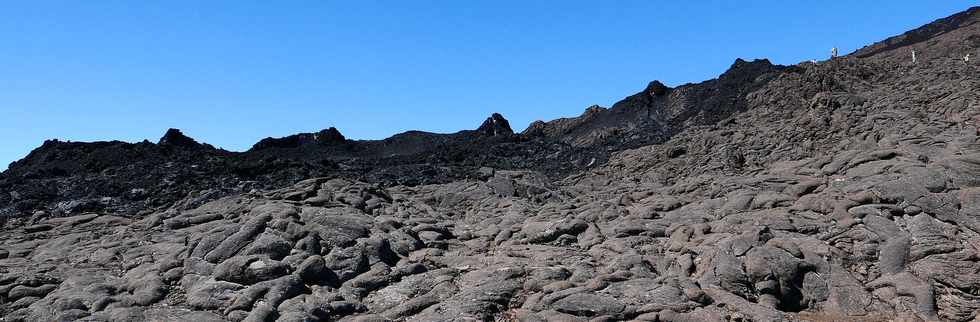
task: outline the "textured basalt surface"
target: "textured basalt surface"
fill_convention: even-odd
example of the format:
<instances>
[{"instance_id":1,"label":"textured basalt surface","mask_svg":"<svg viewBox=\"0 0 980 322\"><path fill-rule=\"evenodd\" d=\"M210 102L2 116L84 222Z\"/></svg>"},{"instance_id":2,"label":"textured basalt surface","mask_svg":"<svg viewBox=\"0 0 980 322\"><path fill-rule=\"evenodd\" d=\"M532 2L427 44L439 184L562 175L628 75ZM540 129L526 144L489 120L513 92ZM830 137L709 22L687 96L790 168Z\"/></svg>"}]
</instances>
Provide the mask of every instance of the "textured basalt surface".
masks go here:
<instances>
[{"instance_id":1,"label":"textured basalt surface","mask_svg":"<svg viewBox=\"0 0 980 322\"><path fill-rule=\"evenodd\" d=\"M0 235L0 312L7 321L774 321L972 321L980 308L980 64L961 58L980 49L980 10L976 8L834 60L785 66L739 60L717 79L670 89L657 82L609 108L591 107L580 117L534 123L523 133L514 133L503 116L493 115L476 130L449 134L410 132L380 141L350 141L334 129L260 142L244 154L219 150L170 130L158 144L48 142L0 177L0 203L8 219ZM914 65L907 55L912 48L919 56Z\"/></svg>"}]
</instances>

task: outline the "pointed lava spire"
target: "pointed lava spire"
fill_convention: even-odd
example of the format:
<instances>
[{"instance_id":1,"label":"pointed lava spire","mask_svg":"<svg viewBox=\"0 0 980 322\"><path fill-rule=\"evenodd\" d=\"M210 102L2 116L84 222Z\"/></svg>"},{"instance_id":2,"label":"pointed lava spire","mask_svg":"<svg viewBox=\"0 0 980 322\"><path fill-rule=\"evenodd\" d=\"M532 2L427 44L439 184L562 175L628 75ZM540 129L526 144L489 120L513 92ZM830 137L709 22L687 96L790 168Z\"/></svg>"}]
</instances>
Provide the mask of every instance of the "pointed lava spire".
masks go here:
<instances>
[{"instance_id":1,"label":"pointed lava spire","mask_svg":"<svg viewBox=\"0 0 980 322\"><path fill-rule=\"evenodd\" d=\"M326 145L341 143L344 143L346 140L345 136L340 133L335 127L330 127L330 128L322 130L314 134L314 140L317 144Z\"/></svg>"},{"instance_id":2,"label":"pointed lava spire","mask_svg":"<svg viewBox=\"0 0 980 322\"><path fill-rule=\"evenodd\" d=\"M510 126L508 121L504 117L498 113L494 113L489 117L487 118L477 130L479 132L485 135L489 136L506 135L510 135L514 133Z\"/></svg>"},{"instance_id":3,"label":"pointed lava spire","mask_svg":"<svg viewBox=\"0 0 980 322\"><path fill-rule=\"evenodd\" d=\"M164 146L187 147L201 147L202 145L193 139L185 135L178 129L170 128L165 134L158 142L158 144Z\"/></svg>"},{"instance_id":4,"label":"pointed lava spire","mask_svg":"<svg viewBox=\"0 0 980 322\"><path fill-rule=\"evenodd\" d=\"M661 82L657 80L653 80L655 81L650 82L645 90L650 96L661 96L667 93L669 88Z\"/></svg>"}]
</instances>

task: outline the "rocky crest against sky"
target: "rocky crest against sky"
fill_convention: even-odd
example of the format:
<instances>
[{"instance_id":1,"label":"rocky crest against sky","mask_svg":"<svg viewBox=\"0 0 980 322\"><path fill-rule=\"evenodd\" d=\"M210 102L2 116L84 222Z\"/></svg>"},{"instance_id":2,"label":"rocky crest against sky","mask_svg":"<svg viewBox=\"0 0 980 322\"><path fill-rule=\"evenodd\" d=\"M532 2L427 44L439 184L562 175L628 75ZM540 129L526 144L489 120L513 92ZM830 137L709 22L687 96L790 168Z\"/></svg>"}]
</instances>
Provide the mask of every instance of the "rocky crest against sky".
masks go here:
<instances>
[{"instance_id":1,"label":"rocky crest against sky","mask_svg":"<svg viewBox=\"0 0 980 322\"><path fill-rule=\"evenodd\" d=\"M349 140L335 129L262 140L246 152L226 152L170 130L156 143L48 141L0 175L0 214L5 220L0 239L0 312L9 321L613 321L938 320L971 321L980 309L980 76L980 8L974 8L831 60L788 66L738 59L717 79L670 88L656 81L609 108L593 106L577 117L535 123L516 134L502 115L494 114L475 129L449 134L408 132L378 141Z\"/></svg>"}]
</instances>

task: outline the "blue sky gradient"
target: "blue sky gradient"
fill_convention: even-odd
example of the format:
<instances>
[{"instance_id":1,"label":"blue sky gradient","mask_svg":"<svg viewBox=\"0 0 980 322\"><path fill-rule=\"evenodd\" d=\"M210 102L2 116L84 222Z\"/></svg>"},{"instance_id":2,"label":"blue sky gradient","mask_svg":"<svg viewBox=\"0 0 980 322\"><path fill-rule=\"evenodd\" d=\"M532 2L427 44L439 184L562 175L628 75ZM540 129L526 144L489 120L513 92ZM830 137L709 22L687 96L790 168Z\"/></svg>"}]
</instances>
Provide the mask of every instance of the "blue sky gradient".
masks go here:
<instances>
[{"instance_id":1,"label":"blue sky gradient","mask_svg":"<svg viewBox=\"0 0 980 322\"><path fill-rule=\"evenodd\" d=\"M474 128L493 112L502 113L519 132L532 121L579 115L590 104L607 106L658 79L671 86L714 78L738 58L768 58L779 65L826 57L835 45L844 53L976 5L979 1L669 1L282 1L39 1L5 2L0 9L0 170L50 138L77 141L120 139L126 141L156 140L172 126L197 139L228 150L243 151L263 137L315 131L334 125L350 139L378 139L411 129L445 133Z\"/></svg>"}]
</instances>

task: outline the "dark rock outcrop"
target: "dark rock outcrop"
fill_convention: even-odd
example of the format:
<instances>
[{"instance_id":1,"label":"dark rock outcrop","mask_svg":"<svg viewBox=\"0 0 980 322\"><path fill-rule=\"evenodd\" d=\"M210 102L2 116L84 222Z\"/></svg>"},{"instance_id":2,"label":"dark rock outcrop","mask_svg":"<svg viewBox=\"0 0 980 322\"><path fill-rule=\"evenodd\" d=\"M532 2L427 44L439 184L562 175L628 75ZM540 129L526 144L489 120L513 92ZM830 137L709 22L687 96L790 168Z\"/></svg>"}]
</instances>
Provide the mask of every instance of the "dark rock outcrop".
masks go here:
<instances>
[{"instance_id":1,"label":"dark rock outcrop","mask_svg":"<svg viewBox=\"0 0 980 322\"><path fill-rule=\"evenodd\" d=\"M185 135L178 129L171 128L167 130L164 136L159 140L157 144L161 146L169 146L183 148L200 148L205 147L193 139Z\"/></svg>"},{"instance_id":2,"label":"dark rock outcrop","mask_svg":"<svg viewBox=\"0 0 980 322\"><path fill-rule=\"evenodd\" d=\"M263 150L273 148L298 148L310 145L328 146L339 145L347 143L346 139L334 126L315 133L306 133L293 135L281 138L266 138L261 140L251 148L252 151Z\"/></svg>"},{"instance_id":3,"label":"dark rock outcrop","mask_svg":"<svg viewBox=\"0 0 980 322\"><path fill-rule=\"evenodd\" d=\"M497 113L493 113L491 117L487 118L476 131L480 133L489 136L507 135L511 135L514 133L510 126L509 122L501 115Z\"/></svg>"}]
</instances>

